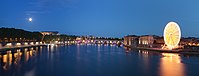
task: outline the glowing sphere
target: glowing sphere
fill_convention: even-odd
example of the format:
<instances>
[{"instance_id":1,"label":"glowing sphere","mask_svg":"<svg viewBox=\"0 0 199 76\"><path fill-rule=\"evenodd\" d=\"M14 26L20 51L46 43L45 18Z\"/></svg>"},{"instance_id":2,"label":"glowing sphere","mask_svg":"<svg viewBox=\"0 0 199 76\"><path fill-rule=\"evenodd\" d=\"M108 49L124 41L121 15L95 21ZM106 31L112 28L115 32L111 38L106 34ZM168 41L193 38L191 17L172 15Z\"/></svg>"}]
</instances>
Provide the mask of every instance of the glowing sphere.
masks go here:
<instances>
[{"instance_id":1,"label":"glowing sphere","mask_svg":"<svg viewBox=\"0 0 199 76\"><path fill-rule=\"evenodd\" d=\"M169 22L165 27L164 32L164 41L168 49L172 49L178 47L178 43L180 42L181 35L181 31L179 25L177 23L173 22Z\"/></svg>"},{"instance_id":2,"label":"glowing sphere","mask_svg":"<svg viewBox=\"0 0 199 76\"><path fill-rule=\"evenodd\" d=\"M28 21L31 22L32 22L32 18L29 18Z\"/></svg>"}]
</instances>

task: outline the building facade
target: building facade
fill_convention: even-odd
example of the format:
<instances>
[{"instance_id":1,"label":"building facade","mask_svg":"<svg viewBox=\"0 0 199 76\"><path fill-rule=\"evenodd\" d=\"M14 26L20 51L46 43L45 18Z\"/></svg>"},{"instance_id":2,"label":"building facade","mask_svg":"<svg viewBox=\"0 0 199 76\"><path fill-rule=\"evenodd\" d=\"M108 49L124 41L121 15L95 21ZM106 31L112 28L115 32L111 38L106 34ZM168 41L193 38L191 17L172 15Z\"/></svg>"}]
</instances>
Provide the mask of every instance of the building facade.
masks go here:
<instances>
[{"instance_id":1,"label":"building facade","mask_svg":"<svg viewBox=\"0 0 199 76\"><path fill-rule=\"evenodd\" d=\"M138 45L139 36L133 35L127 35L129 36L125 36L124 39L124 45L127 46L133 47L137 47Z\"/></svg>"},{"instance_id":2,"label":"building facade","mask_svg":"<svg viewBox=\"0 0 199 76\"><path fill-rule=\"evenodd\" d=\"M44 35L58 35L59 32L55 31L41 31L43 32L39 32L42 33Z\"/></svg>"},{"instance_id":3,"label":"building facade","mask_svg":"<svg viewBox=\"0 0 199 76\"><path fill-rule=\"evenodd\" d=\"M150 35L143 35L145 36L140 36L139 39L139 46L142 47L152 47L154 42L154 36Z\"/></svg>"}]
</instances>

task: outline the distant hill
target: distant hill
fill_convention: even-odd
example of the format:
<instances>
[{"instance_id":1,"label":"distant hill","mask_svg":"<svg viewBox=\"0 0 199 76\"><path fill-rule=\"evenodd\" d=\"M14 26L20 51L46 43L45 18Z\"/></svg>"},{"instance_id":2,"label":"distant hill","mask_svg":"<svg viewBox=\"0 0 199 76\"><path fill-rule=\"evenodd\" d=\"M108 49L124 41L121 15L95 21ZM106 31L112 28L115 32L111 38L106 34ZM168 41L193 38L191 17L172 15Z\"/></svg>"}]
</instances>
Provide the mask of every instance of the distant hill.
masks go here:
<instances>
[{"instance_id":1,"label":"distant hill","mask_svg":"<svg viewBox=\"0 0 199 76\"><path fill-rule=\"evenodd\" d=\"M34 32L26 31L21 29L9 28L0 28L0 42L12 42L27 41L41 41L42 35L40 32Z\"/></svg>"}]
</instances>

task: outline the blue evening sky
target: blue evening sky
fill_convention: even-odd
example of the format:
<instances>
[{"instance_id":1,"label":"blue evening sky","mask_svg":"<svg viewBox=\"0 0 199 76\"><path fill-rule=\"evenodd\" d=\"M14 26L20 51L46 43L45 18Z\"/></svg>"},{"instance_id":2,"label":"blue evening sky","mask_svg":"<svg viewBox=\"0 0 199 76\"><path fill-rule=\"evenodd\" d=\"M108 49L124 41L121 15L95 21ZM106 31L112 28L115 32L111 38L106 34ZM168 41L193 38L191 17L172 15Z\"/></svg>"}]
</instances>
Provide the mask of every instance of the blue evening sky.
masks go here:
<instances>
[{"instance_id":1,"label":"blue evening sky","mask_svg":"<svg viewBox=\"0 0 199 76\"><path fill-rule=\"evenodd\" d=\"M150 34L154 35L158 35L162 36L164 27L169 21L173 21L177 22L180 26L182 31L182 36L186 37L191 36L199 37L199 0L0 0L0 27L10 27L24 29L30 31L58 31L61 33L73 35L92 35L96 36L117 37L122 37L129 34L142 35ZM31 22L27 22L30 17L34 20Z\"/></svg>"}]
</instances>

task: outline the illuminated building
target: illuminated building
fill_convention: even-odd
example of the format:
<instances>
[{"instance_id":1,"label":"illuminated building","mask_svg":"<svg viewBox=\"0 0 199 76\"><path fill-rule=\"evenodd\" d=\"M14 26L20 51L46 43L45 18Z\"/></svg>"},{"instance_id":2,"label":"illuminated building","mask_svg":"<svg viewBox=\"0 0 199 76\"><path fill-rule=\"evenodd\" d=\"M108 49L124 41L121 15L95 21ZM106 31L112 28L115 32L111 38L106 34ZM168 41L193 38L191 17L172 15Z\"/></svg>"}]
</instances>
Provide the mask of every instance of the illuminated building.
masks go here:
<instances>
[{"instance_id":1,"label":"illuminated building","mask_svg":"<svg viewBox=\"0 0 199 76\"><path fill-rule=\"evenodd\" d=\"M55 31L41 31L43 32L39 32L42 33L44 35L58 35L59 32Z\"/></svg>"},{"instance_id":2,"label":"illuminated building","mask_svg":"<svg viewBox=\"0 0 199 76\"><path fill-rule=\"evenodd\" d=\"M127 35L129 36L125 36L124 39L124 45L126 46L137 47L138 46L138 42L139 36L133 35Z\"/></svg>"},{"instance_id":3,"label":"illuminated building","mask_svg":"<svg viewBox=\"0 0 199 76\"><path fill-rule=\"evenodd\" d=\"M145 36L140 36L139 39L139 46L144 47L152 47L152 46L154 42L154 36L150 35L143 35Z\"/></svg>"}]
</instances>

